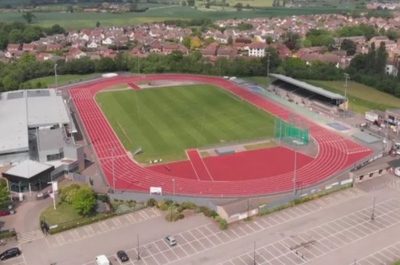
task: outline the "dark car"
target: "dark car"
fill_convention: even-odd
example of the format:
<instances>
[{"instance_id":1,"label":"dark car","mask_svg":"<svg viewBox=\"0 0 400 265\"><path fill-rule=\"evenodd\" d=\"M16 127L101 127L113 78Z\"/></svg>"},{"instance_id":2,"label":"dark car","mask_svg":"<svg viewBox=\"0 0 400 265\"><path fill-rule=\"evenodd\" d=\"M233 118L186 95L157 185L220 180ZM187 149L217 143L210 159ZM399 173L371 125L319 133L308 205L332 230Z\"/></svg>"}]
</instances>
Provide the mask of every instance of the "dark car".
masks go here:
<instances>
[{"instance_id":1,"label":"dark car","mask_svg":"<svg viewBox=\"0 0 400 265\"><path fill-rule=\"evenodd\" d=\"M123 262L125 262L129 260L129 258L125 251L121 250L117 252L117 255L119 259Z\"/></svg>"},{"instance_id":2,"label":"dark car","mask_svg":"<svg viewBox=\"0 0 400 265\"><path fill-rule=\"evenodd\" d=\"M7 250L0 254L0 260L6 260L13 257L19 256L21 253L20 249L15 247L16 248L11 248Z\"/></svg>"}]
</instances>

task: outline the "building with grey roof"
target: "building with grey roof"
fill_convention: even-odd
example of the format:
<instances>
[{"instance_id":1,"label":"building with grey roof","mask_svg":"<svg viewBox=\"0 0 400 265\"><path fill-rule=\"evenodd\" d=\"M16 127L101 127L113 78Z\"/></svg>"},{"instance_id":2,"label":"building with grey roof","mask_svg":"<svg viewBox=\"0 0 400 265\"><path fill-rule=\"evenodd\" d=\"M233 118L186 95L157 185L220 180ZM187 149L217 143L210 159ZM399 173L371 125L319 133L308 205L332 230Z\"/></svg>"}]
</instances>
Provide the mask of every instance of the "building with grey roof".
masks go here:
<instances>
[{"instance_id":1,"label":"building with grey roof","mask_svg":"<svg viewBox=\"0 0 400 265\"><path fill-rule=\"evenodd\" d=\"M83 146L75 144L72 133L76 132L75 126L69 112L66 100L53 89L37 89L6 92L0 94L0 166L14 165L2 175L9 180L11 190L17 192L35 191L44 188L51 181L68 172L84 167L84 157Z\"/></svg>"},{"instance_id":2,"label":"building with grey roof","mask_svg":"<svg viewBox=\"0 0 400 265\"><path fill-rule=\"evenodd\" d=\"M30 145L29 134L28 130L47 128L61 128L66 127L70 128L75 127L72 123L72 120L62 97L58 95L54 89L37 89L35 90L13 91L0 94L0 164L8 164L17 163L26 158L29 153Z\"/></svg>"}]
</instances>

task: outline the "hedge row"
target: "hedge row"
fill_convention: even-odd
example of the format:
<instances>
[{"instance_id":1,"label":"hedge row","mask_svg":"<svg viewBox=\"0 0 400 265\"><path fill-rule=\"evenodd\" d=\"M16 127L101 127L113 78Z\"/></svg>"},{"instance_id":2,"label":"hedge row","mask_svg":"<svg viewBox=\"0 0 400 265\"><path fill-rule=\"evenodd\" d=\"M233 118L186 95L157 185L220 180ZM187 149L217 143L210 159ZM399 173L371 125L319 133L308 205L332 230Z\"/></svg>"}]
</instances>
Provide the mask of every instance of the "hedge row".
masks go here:
<instances>
[{"instance_id":1,"label":"hedge row","mask_svg":"<svg viewBox=\"0 0 400 265\"><path fill-rule=\"evenodd\" d=\"M259 216L261 216L275 212L280 211L287 208L293 207L299 204L303 203L320 198L327 195L349 188L353 186L354 185L350 184L348 185L342 186L338 188L310 195L299 198L296 199L287 203L279 205L275 207L264 209L260 209L259 214Z\"/></svg>"},{"instance_id":2,"label":"hedge row","mask_svg":"<svg viewBox=\"0 0 400 265\"><path fill-rule=\"evenodd\" d=\"M0 239L6 239L10 238L15 237L17 236L16 231L13 229L9 229L11 230L5 230L0 232Z\"/></svg>"},{"instance_id":3,"label":"hedge row","mask_svg":"<svg viewBox=\"0 0 400 265\"><path fill-rule=\"evenodd\" d=\"M184 215L181 213L185 210L193 210L197 213L203 213L204 216L212 218L219 223L220 229L224 230L228 228L228 224L226 220L219 216L216 211L212 210L205 206L198 206L192 202L184 202L180 204L171 200L159 201L158 203L154 198L150 198L147 202L147 206L152 207L154 206L163 211L168 211L166 215L166 221L176 221L184 218Z\"/></svg>"},{"instance_id":4,"label":"hedge row","mask_svg":"<svg viewBox=\"0 0 400 265\"><path fill-rule=\"evenodd\" d=\"M113 217L117 215L114 213L109 213L107 214L94 216L93 218L88 219L84 219L80 221L77 221L64 224L50 229L48 233L52 235L58 233L75 228L81 227L87 225Z\"/></svg>"}]
</instances>

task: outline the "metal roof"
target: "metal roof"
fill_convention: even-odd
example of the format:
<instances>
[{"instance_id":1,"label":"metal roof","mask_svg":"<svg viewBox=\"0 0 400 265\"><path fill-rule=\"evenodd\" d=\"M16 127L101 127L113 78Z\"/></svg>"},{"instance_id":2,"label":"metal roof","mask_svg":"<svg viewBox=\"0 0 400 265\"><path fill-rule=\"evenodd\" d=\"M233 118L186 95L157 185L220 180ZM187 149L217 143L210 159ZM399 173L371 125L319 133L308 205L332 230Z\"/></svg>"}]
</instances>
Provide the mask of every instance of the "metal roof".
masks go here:
<instances>
[{"instance_id":1,"label":"metal roof","mask_svg":"<svg viewBox=\"0 0 400 265\"><path fill-rule=\"evenodd\" d=\"M5 173L10 175L15 176L22 178L29 179L51 168L53 168L53 166L40 163L35 161L30 160L26 160L6 171Z\"/></svg>"},{"instance_id":2,"label":"metal roof","mask_svg":"<svg viewBox=\"0 0 400 265\"><path fill-rule=\"evenodd\" d=\"M26 114L26 106L24 98L18 99L7 100L5 96L0 101L0 154L4 153L29 151L28 128Z\"/></svg>"},{"instance_id":3,"label":"metal roof","mask_svg":"<svg viewBox=\"0 0 400 265\"><path fill-rule=\"evenodd\" d=\"M339 94L335 93L325 90L322 88L311 85L305 82L300 81L283 75L277 74L270 74L270 76L283 81L315 93L331 99L347 101L345 97Z\"/></svg>"},{"instance_id":4,"label":"metal roof","mask_svg":"<svg viewBox=\"0 0 400 265\"><path fill-rule=\"evenodd\" d=\"M43 127L64 124L69 124L71 120L64 102L61 96L57 95L55 89L38 89L40 90L18 91L0 93L0 154L28 151L29 149L28 128Z\"/></svg>"}]
</instances>

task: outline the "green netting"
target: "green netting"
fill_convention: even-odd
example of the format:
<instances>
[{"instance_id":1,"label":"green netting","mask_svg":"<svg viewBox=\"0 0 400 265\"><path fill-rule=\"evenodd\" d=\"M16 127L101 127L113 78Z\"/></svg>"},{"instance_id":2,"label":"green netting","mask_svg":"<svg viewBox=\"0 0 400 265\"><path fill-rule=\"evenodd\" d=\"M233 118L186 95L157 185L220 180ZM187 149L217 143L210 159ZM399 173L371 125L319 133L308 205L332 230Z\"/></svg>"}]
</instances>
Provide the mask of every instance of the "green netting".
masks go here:
<instances>
[{"instance_id":1,"label":"green netting","mask_svg":"<svg viewBox=\"0 0 400 265\"><path fill-rule=\"evenodd\" d=\"M275 122L274 137L290 144L295 145L307 145L309 142L309 129L307 128L301 128L300 126L296 126L294 123L290 123L283 120L279 118L276 118Z\"/></svg>"}]
</instances>

